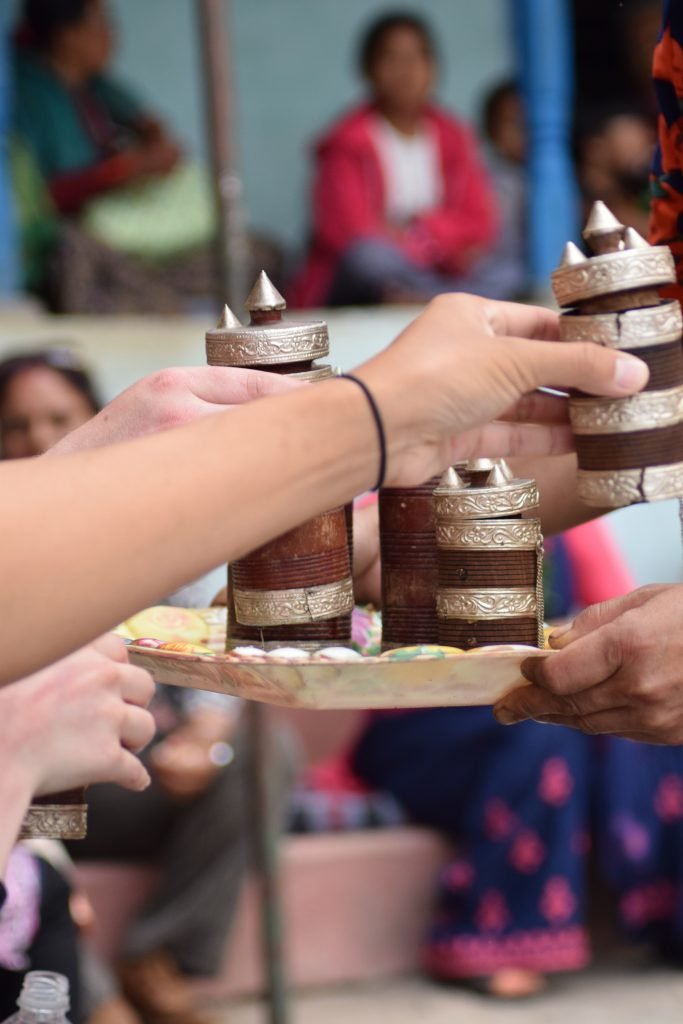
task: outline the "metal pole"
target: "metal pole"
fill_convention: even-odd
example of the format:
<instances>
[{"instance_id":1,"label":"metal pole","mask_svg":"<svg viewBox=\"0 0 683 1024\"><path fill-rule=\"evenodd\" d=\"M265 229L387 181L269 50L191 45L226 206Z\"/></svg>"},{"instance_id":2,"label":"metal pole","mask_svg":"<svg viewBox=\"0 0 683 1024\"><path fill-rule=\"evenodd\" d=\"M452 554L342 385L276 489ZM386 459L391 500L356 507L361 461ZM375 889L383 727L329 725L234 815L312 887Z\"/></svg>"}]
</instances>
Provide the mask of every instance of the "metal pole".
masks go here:
<instances>
[{"instance_id":1,"label":"metal pole","mask_svg":"<svg viewBox=\"0 0 683 1024\"><path fill-rule=\"evenodd\" d=\"M262 933L268 989L268 1017L271 1024L288 1024L290 1017L283 956L283 933L278 865L278 828L271 804L268 781L269 748L267 715L264 705L251 701L246 704L247 737L249 745L247 775L248 809L256 875L259 884L262 915Z\"/></svg>"},{"instance_id":2,"label":"metal pole","mask_svg":"<svg viewBox=\"0 0 683 1024\"><path fill-rule=\"evenodd\" d=\"M246 276L247 248L242 208L242 184L236 170L234 115L230 68L230 50L225 44L225 30L222 5L228 0L199 0L198 9L201 46L203 56L206 121L218 217L217 258L222 294L216 298L221 306L226 301L232 309L239 310L246 296Z\"/></svg>"},{"instance_id":3,"label":"metal pole","mask_svg":"<svg viewBox=\"0 0 683 1024\"><path fill-rule=\"evenodd\" d=\"M566 241L578 237L579 201L571 154L570 140L573 94L573 56L571 19L567 0L510 0L517 44L519 73L526 104L529 138L528 185L529 248L530 276L536 292L542 295L549 293L551 271L556 267Z\"/></svg>"}]
</instances>

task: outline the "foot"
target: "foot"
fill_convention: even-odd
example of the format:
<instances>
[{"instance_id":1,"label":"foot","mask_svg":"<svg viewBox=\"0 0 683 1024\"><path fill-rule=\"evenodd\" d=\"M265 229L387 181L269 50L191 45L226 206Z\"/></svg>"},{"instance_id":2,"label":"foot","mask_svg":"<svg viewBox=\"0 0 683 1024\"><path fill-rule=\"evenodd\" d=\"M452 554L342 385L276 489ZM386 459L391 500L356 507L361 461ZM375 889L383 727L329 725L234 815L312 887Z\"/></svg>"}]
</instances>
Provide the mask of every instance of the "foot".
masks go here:
<instances>
[{"instance_id":1,"label":"foot","mask_svg":"<svg viewBox=\"0 0 683 1024\"><path fill-rule=\"evenodd\" d=\"M127 998L146 1020L179 1024L207 1024L208 1018L196 1009L194 994L188 981L169 954L160 950L135 959L126 961L120 966L119 973L122 988Z\"/></svg>"},{"instance_id":2,"label":"foot","mask_svg":"<svg viewBox=\"0 0 683 1024\"><path fill-rule=\"evenodd\" d=\"M498 971L485 980L485 990L488 995L501 999L521 999L536 996L546 988L546 980L544 976L532 971L514 968L509 968Z\"/></svg>"}]
</instances>

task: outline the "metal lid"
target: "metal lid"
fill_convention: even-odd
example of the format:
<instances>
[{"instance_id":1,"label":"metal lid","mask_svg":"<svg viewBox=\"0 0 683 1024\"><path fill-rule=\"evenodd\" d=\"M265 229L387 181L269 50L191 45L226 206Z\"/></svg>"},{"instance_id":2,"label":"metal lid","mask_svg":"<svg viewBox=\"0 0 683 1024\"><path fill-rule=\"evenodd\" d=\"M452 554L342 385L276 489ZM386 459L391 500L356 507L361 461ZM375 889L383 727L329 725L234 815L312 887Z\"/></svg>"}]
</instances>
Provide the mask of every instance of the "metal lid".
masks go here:
<instances>
[{"instance_id":1,"label":"metal lid","mask_svg":"<svg viewBox=\"0 0 683 1024\"><path fill-rule=\"evenodd\" d=\"M244 326L226 305L216 327L206 333L206 351L208 364L228 366L268 366L311 361L329 355L329 340L327 324L323 320L311 321L283 320L282 313L287 303L262 270L245 303L245 308L250 314L250 323Z\"/></svg>"},{"instance_id":2,"label":"metal lid","mask_svg":"<svg viewBox=\"0 0 683 1024\"><path fill-rule=\"evenodd\" d=\"M599 297L632 290L653 288L676 281L673 256L667 246L651 246L634 229L625 227L613 216L604 203L598 202L593 207L584 232L584 237L594 255L587 259L573 243L568 243L559 267L552 275L552 284L556 300L561 307L569 307Z\"/></svg>"},{"instance_id":3,"label":"metal lid","mask_svg":"<svg viewBox=\"0 0 683 1024\"><path fill-rule=\"evenodd\" d=\"M504 460L494 460L483 483L466 484L454 469L447 470L434 492L435 514L438 521L492 519L516 516L539 506L539 495L535 480L513 479L510 468ZM472 472L472 466L481 465L480 459L466 464L464 472Z\"/></svg>"}]
</instances>

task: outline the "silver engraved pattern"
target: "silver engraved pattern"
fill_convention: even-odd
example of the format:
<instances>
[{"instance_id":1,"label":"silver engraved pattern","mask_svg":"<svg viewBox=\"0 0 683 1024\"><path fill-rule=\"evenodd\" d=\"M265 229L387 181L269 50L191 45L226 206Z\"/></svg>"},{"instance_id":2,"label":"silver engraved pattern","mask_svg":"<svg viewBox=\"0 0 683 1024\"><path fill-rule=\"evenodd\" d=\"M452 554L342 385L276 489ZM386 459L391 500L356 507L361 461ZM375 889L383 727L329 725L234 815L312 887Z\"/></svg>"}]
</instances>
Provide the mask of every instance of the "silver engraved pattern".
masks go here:
<instances>
[{"instance_id":1,"label":"silver engraved pattern","mask_svg":"<svg viewBox=\"0 0 683 1024\"><path fill-rule=\"evenodd\" d=\"M591 342L623 350L631 350L680 340L683 333L683 317L679 302L666 302L659 306L636 309L622 313L581 316L566 314L560 319L560 336L563 341L576 342Z\"/></svg>"},{"instance_id":2,"label":"silver engraved pattern","mask_svg":"<svg viewBox=\"0 0 683 1024\"><path fill-rule=\"evenodd\" d=\"M234 590L236 621L242 625L259 627L313 623L334 618L352 612L354 606L353 583L350 577L338 582L312 587L283 590Z\"/></svg>"},{"instance_id":3,"label":"silver engraved pattern","mask_svg":"<svg viewBox=\"0 0 683 1024\"><path fill-rule=\"evenodd\" d=\"M326 357L329 353L329 338L327 328L320 329L317 323L281 326L270 330L259 328L245 328L239 331L208 332L206 336L206 354L208 364L229 366L274 365L300 361L306 361Z\"/></svg>"},{"instance_id":4,"label":"silver engraved pattern","mask_svg":"<svg viewBox=\"0 0 683 1024\"><path fill-rule=\"evenodd\" d=\"M593 298L627 290L657 286L675 281L675 267L669 247L655 246L645 249L625 250L594 257L579 264L558 269L552 274L552 284L557 303L562 307L568 307Z\"/></svg>"},{"instance_id":5,"label":"silver engraved pattern","mask_svg":"<svg viewBox=\"0 0 683 1024\"><path fill-rule=\"evenodd\" d=\"M327 364L316 366L312 370L288 374L289 379L295 379L306 382L315 382L333 378L335 375L333 368Z\"/></svg>"},{"instance_id":6,"label":"silver engraved pattern","mask_svg":"<svg viewBox=\"0 0 683 1024\"><path fill-rule=\"evenodd\" d=\"M87 833L87 805L49 804L43 805L31 805L25 815L19 834L19 839L39 838L61 840L73 840L85 838Z\"/></svg>"},{"instance_id":7,"label":"silver engraved pattern","mask_svg":"<svg viewBox=\"0 0 683 1024\"><path fill-rule=\"evenodd\" d=\"M639 393L628 398L612 400L604 399L569 399L570 418L574 434L587 435L617 434L673 426L683 421L683 386L665 390Z\"/></svg>"},{"instance_id":8,"label":"silver engraved pattern","mask_svg":"<svg viewBox=\"0 0 683 1024\"><path fill-rule=\"evenodd\" d=\"M617 471L595 471L579 470L577 478L577 492L580 499L588 506L602 508L617 508L639 503L670 499L683 496L683 462L668 465Z\"/></svg>"},{"instance_id":9,"label":"silver engraved pattern","mask_svg":"<svg viewBox=\"0 0 683 1024\"><path fill-rule=\"evenodd\" d=\"M493 521L479 521L459 523L437 521L436 528L437 545L440 549L499 550L535 550L541 538L540 520L535 519L518 521L497 520Z\"/></svg>"},{"instance_id":10,"label":"silver engraved pattern","mask_svg":"<svg viewBox=\"0 0 683 1024\"><path fill-rule=\"evenodd\" d=\"M449 588L440 588L437 592L437 615L443 619L464 619L470 622L519 617L536 617L538 610L536 591L525 588L483 589L477 591Z\"/></svg>"},{"instance_id":11,"label":"silver engraved pattern","mask_svg":"<svg viewBox=\"0 0 683 1024\"><path fill-rule=\"evenodd\" d=\"M434 493L435 503L435 514L438 520L453 519L488 519L500 516L515 515L537 507L539 503L539 495L537 485L532 481L526 481L507 487L474 490L466 489L450 492L437 488Z\"/></svg>"}]
</instances>

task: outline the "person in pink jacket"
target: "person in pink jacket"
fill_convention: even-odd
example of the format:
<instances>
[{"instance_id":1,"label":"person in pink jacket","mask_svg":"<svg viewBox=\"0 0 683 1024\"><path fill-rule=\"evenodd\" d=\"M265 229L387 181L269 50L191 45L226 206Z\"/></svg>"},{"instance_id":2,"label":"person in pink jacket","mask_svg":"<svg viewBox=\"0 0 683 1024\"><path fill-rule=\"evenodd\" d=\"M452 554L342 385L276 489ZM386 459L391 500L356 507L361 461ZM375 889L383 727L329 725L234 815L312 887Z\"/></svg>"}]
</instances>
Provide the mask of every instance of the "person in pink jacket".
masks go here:
<instances>
[{"instance_id":1,"label":"person in pink jacket","mask_svg":"<svg viewBox=\"0 0 683 1024\"><path fill-rule=\"evenodd\" d=\"M430 30L422 20L409 14L387 14L371 25L361 46L360 66L371 96L336 122L317 144L312 211L312 239L307 260L291 290L290 302L298 306L360 304L397 300L423 301L443 291L464 290L500 298L482 259L495 241L498 226L495 200L473 133L461 122L432 103L437 70L435 48Z\"/></svg>"}]
</instances>

